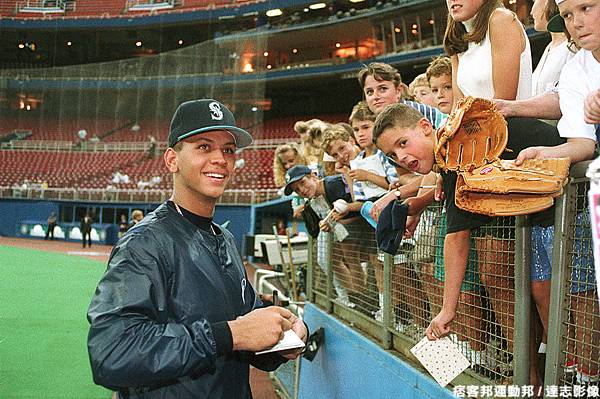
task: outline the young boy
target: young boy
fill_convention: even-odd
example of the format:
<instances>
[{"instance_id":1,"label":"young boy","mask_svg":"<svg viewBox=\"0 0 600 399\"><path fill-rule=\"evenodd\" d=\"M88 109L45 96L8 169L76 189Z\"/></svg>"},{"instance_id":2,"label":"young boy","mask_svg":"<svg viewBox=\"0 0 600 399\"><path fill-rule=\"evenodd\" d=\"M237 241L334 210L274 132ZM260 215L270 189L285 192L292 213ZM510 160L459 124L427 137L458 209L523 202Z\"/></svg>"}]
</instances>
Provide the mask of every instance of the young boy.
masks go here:
<instances>
[{"instance_id":1,"label":"young boy","mask_svg":"<svg viewBox=\"0 0 600 399\"><path fill-rule=\"evenodd\" d=\"M442 308L438 315L433 318L427 330L428 339L440 338L450 333L451 321L455 319L461 284L465 275L471 231L492 221L490 217L466 212L456 207L454 199L454 192L457 175L451 172L442 174L444 195L446 200L446 214L447 232L444 243L444 256L445 272L444 295ZM402 104L387 107L377 118L374 126L373 137L377 146L396 162L410 171L425 174L431 172L435 165L434 151L435 143L435 133L430 122L412 108ZM557 136L557 132L553 127L542 122L533 125L534 129L528 131L529 135L519 134L519 128L522 128L523 122L519 120L509 121L509 131L516 131L507 146L517 153L533 144L544 143L555 145L562 142ZM410 207L411 199L409 199L409 214L418 216L422 210L423 206ZM434 194L432 189L422 195L432 202ZM527 126L532 126L533 121L529 121Z\"/></svg>"},{"instance_id":2,"label":"young boy","mask_svg":"<svg viewBox=\"0 0 600 399\"><path fill-rule=\"evenodd\" d=\"M453 106L452 67L450 58L445 56L440 56L432 61L429 65L426 71L426 76L436 107L441 111L449 115Z\"/></svg>"},{"instance_id":3,"label":"young boy","mask_svg":"<svg viewBox=\"0 0 600 399\"><path fill-rule=\"evenodd\" d=\"M432 107L436 107L436 106L428 80L425 74L420 74L410 83L409 87L409 91L412 95L416 102L427 105Z\"/></svg>"},{"instance_id":4,"label":"young boy","mask_svg":"<svg viewBox=\"0 0 600 399\"><path fill-rule=\"evenodd\" d=\"M320 180L306 165L296 165L286 172L286 185L284 189L285 195L289 195L293 192L308 200L305 206L311 207L323 221L327 216L335 201L342 199L348 203L352 202L350 189L343 175L327 176ZM334 259L334 286L338 295L338 299L346 304L356 303L356 299L360 298L365 276L358 260L348 256L343 256ZM320 263L318 264L323 267L325 273L329 273L328 266ZM343 219L339 216L336 220ZM344 243L340 243L344 249ZM348 216L355 216L355 213Z\"/></svg>"}]
</instances>

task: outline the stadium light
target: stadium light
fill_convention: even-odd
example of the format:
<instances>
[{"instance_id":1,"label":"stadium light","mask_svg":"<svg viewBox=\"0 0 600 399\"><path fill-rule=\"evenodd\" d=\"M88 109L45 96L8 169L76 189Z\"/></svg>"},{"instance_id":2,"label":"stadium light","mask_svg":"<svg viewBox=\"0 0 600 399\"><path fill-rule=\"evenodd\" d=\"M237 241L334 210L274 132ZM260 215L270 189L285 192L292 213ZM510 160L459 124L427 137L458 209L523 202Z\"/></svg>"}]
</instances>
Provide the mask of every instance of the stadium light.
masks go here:
<instances>
[{"instance_id":1,"label":"stadium light","mask_svg":"<svg viewBox=\"0 0 600 399\"><path fill-rule=\"evenodd\" d=\"M141 47L142 46L142 42L138 40L138 41L135 42L135 46L137 47Z\"/></svg>"},{"instance_id":2,"label":"stadium light","mask_svg":"<svg viewBox=\"0 0 600 399\"><path fill-rule=\"evenodd\" d=\"M326 7L327 6L326 3L316 3L309 5L309 9L314 10L322 9Z\"/></svg>"},{"instance_id":3,"label":"stadium light","mask_svg":"<svg viewBox=\"0 0 600 399\"><path fill-rule=\"evenodd\" d=\"M26 47L25 46L23 43L19 43L18 46L18 48L22 49Z\"/></svg>"},{"instance_id":4,"label":"stadium light","mask_svg":"<svg viewBox=\"0 0 600 399\"><path fill-rule=\"evenodd\" d=\"M184 41L181 39L179 39L178 42L179 45L183 45Z\"/></svg>"},{"instance_id":5,"label":"stadium light","mask_svg":"<svg viewBox=\"0 0 600 399\"><path fill-rule=\"evenodd\" d=\"M67 41L66 45L68 46L72 46L72 42L71 41Z\"/></svg>"},{"instance_id":6,"label":"stadium light","mask_svg":"<svg viewBox=\"0 0 600 399\"><path fill-rule=\"evenodd\" d=\"M357 3L365 1L366 0L348 0L352 3Z\"/></svg>"},{"instance_id":7,"label":"stadium light","mask_svg":"<svg viewBox=\"0 0 600 399\"><path fill-rule=\"evenodd\" d=\"M266 12L266 16L269 17L274 17L282 15L282 10L278 8L276 9L269 10Z\"/></svg>"}]
</instances>

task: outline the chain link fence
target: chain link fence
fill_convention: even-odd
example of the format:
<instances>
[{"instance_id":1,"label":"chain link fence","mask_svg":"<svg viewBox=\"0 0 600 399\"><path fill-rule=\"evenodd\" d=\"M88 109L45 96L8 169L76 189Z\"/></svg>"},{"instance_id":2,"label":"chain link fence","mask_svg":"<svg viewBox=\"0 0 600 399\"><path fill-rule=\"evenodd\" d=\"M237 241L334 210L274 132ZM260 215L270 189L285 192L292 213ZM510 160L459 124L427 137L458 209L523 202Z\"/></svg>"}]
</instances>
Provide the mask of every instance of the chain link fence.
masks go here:
<instances>
[{"instance_id":1,"label":"chain link fence","mask_svg":"<svg viewBox=\"0 0 600 399\"><path fill-rule=\"evenodd\" d=\"M565 194L556 200L554 226L537 225L531 217L495 218L491 223L471 232L468 260L450 336L470 362L472 366L453 382L458 385L528 385L537 373L546 386L571 386L572 391L584 389L591 384L597 387L600 339L600 315L595 285L589 212L586 196L589 184L582 175L586 165L580 164L572 169L570 182L565 188ZM425 210L413 238L404 239L397 254L393 257L378 252L373 228L361 220L346 224L350 236L337 243L329 233L322 233L310 243L312 256L309 262L309 299L380 343L384 348L394 350L414 361L415 367L420 367L409 351L424 335L429 322L441 311L444 295L444 242L446 234L446 217L442 205L436 204ZM552 266L552 280L539 274L540 244L550 257L544 261ZM548 293L545 301L539 299L540 284ZM546 348L547 354L536 354L531 348ZM537 313L550 315L546 318L538 317ZM547 313L536 308L547 306Z\"/></svg>"}]
</instances>

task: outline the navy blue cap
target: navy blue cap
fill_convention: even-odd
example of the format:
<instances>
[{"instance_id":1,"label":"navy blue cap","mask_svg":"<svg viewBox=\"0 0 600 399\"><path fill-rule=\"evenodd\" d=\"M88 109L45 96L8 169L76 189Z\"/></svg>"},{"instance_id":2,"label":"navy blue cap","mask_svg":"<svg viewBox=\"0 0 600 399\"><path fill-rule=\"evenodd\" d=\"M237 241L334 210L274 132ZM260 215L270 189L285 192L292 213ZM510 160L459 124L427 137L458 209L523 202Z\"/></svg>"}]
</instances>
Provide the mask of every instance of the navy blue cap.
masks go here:
<instances>
[{"instance_id":1,"label":"navy blue cap","mask_svg":"<svg viewBox=\"0 0 600 399\"><path fill-rule=\"evenodd\" d=\"M387 205L382 211L378 219L376 230L376 239L379 250L380 250L391 255L395 255L399 247L406 229L406 224L408 213L408 205L395 200Z\"/></svg>"},{"instance_id":2,"label":"navy blue cap","mask_svg":"<svg viewBox=\"0 0 600 399\"><path fill-rule=\"evenodd\" d=\"M292 184L298 181L303 178L303 177L312 173L311 169L305 165L296 165L288 170L285 175L286 185L284 189L284 195L290 195L294 191L291 187Z\"/></svg>"},{"instance_id":3,"label":"navy blue cap","mask_svg":"<svg viewBox=\"0 0 600 399\"><path fill-rule=\"evenodd\" d=\"M555 15L550 18L547 24L547 31L557 33L561 33L565 32L565 23L563 17L558 13L555 14Z\"/></svg>"},{"instance_id":4,"label":"navy blue cap","mask_svg":"<svg viewBox=\"0 0 600 399\"><path fill-rule=\"evenodd\" d=\"M252 136L247 131L236 126L235 118L231 111L224 105L218 101L213 99L200 99L185 102L179 105L171 121L168 143L169 147L172 147L180 141L194 135L206 132L218 130L224 130L233 135L238 148L248 147L252 142Z\"/></svg>"}]
</instances>

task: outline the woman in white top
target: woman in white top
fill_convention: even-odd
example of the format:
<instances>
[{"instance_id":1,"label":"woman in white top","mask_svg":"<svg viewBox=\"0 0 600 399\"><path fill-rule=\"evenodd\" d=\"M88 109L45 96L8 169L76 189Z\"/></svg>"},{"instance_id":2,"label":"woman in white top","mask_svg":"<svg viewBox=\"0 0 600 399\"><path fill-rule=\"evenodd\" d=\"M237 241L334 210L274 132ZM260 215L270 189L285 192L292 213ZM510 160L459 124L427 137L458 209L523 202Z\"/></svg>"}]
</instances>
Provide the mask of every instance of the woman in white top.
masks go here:
<instances>
[{"instance_id":1,"label":"woman in white top","mask_svg":"<svg viewBox=\"0 0 600 399\"><path fill-rule=\"evenodd\" d=\"M576 53L570 50L569 43L565 34L551 32L551 41L545 49L533 73L532 82L532 96L537 96L555 88L558 82L561 71L563 67ZM530 13L534 22L534 30L546 33L548 21L551 17L558 13L558 8L554 0L535 0Z\"/></svg>"},{"instance_id":2,"label":"woman in white top","mask_svg":"<svg viewBox=\"0 0 600 399\"><path fill-rule=\"evenodd\" d=\"M453 86L455 90L454 97L455 101L465 96L472 96L490 99L494 98L509 99L524 99L531 96L531 82L532 68L529 42L523 27L514 13L504 8L501 1L495 0L447 0L449 15L444 41L445 50L451 56L453 67Z\"/></svg>"},{"instance_id":3,"label":"woman in white top","mask_svg":"<svg viewBox=\"0 0 600 399\"><path fill-rule=\"evenodd\" d=\"M445 51L451 56L454 99L455 104L461 98L468 96L490 99L497 98L510 100L530 98L531 94L532 63L529 42L523 27L514 13L504 8L500 0L446 0L449 13L444 40ZM507 341L508 350L512 353L514 324L514 254L514 241L494 237L486 230L484 236L476 239L480 278L487 291L498 322ZM445 247L467 248L470 238L470 229L446 234ZM456 283L444 288L444 307L452 308L457 301ZM455 275L455 271L467 265L445 263L446 286ZM496 370L502 375L508 375L509 369ZM439 323L437 315L432 324Z\"/></svg>"}]
</instances>

